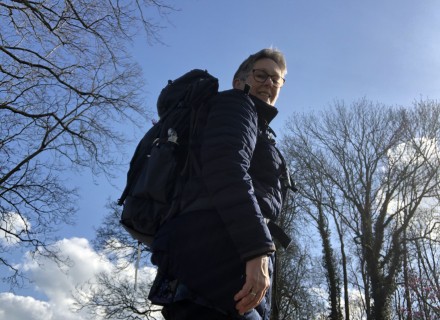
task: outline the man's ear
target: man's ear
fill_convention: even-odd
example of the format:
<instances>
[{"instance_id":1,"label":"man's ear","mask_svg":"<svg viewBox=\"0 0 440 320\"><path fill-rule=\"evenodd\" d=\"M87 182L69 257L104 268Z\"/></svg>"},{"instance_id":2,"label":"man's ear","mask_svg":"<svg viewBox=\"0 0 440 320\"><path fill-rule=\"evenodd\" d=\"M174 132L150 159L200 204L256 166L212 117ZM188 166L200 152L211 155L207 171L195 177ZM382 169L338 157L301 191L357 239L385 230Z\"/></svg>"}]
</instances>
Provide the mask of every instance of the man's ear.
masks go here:
<instances>
[{"instance_id":1,"label":"man's ear","mask_svg":"<svg viewBox=\"0 0 440 320\"><path fill-rule=\"evenodd\" d=\"M235 80L234 78L232 85L233 83L233 88L236 89L243 89L244 87L244 81L243 81L238 78L236 78Z\"/></svg>"}]
</instances>

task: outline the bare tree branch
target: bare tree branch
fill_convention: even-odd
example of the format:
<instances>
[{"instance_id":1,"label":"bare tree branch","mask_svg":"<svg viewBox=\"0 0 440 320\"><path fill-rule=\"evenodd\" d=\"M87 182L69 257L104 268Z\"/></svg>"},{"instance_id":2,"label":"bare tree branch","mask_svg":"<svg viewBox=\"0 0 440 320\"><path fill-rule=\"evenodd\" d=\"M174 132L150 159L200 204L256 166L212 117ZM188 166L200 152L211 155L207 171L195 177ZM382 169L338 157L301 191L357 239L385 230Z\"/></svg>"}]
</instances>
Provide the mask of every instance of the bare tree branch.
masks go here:
<instances>
[{"instance_id":1,"label":"bare tree branch","mask_svg":"<svg viewBox=\"0 0 440 320\"><path fill-rule=\"evenodd\" d=\"M12 278L20 276L20 270L15 269L7 252L11 250L28 250L49 256L62 264L63 260L49 247L56 239L55 230L64 224L72 222L76 209L77 193L75 187L65 182L67 170L89 169L94 174L103 174L110 178L119 161L126 138L121 132L121 124L126 123L139 126L147 119L148 113L142 101L143 81L139 66L134 63L126 49L126 45L139 31L143 31L152 42L157 42L161 26L146 13L156 9L164 17L174 9L160 1L137 0L121 2L117 0L79 1L15 1L0 2L0 17L2 24L0 35L0 219L0 256L0 263L7 272L2 272L2 279L12 284L18 284ZM4 240L11 242L5 247Z\"/></svg>"}]
</instances>

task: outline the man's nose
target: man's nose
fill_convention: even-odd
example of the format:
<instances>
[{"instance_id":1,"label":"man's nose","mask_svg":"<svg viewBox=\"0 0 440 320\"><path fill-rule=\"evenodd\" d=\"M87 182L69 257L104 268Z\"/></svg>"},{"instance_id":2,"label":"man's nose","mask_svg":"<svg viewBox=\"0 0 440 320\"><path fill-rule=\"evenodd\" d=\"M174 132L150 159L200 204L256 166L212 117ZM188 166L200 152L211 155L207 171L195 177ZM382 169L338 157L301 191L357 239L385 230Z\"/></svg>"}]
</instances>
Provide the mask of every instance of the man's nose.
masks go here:
<instances>
[{"instance_id":1,"label":"man's nose","mask_svg":"<svg viewBox=\"0 0 440 320\"><path fill-rule=\"evenodd\" d=\"M269 85L274 86L274 83L271 77L269 75L264 82L265 86L267 84L271 84Z\"/></svg>"}]
</instances>

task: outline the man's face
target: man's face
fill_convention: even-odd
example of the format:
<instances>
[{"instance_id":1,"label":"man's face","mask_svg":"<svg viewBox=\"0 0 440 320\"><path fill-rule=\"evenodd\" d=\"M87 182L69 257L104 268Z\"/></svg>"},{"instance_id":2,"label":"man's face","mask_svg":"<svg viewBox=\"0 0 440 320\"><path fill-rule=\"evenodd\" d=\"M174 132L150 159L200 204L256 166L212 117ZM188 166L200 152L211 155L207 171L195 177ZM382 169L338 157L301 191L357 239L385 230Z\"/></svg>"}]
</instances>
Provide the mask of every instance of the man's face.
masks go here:
<instances>
[{"instance_id":1,"label":"man's face","mask_svg":"<svg viewBox=\"0 0 440 320\"><path fill-rule=\"evenodd\" d=\"M239 80L238 79L234 80L234 88L238 88L243 89L245 83L249 84L251 88L249 93L258 98L262 100L270 105L274 106L279 94L280 88L275 86L272 79L278 79L280 84L285 81L281 78L284 76L276 62L269 58L265 58L256 61L253 67L253 69L247 77L245 81Z\"/></svg>"}]
</instances>

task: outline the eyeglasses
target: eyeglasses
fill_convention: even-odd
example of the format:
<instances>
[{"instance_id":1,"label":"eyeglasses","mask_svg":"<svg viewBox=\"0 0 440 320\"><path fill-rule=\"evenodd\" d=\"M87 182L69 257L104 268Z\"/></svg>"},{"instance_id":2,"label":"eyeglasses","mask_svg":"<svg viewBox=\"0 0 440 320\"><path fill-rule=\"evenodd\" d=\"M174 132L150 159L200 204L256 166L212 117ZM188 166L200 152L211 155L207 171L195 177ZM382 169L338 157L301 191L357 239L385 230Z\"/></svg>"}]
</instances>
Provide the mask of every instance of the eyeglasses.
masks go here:
<instances>
[{"instance_id":1,"label":"eyeglasses","mask_svg":"<svg viewBox=\"0 0 440 320\"><path fill-rule=\"evenodd\" d=\"M261 69L253 69L252 72L254 80L260 83L265 83L268 78L270 78L274 87L280 88L284 85L285 81L285 79L279 75L270 75L265 71Z\"/></svg>"}]
</instances>

